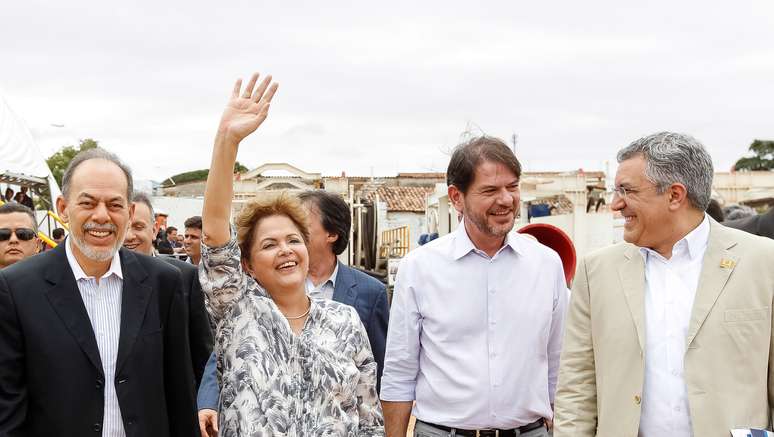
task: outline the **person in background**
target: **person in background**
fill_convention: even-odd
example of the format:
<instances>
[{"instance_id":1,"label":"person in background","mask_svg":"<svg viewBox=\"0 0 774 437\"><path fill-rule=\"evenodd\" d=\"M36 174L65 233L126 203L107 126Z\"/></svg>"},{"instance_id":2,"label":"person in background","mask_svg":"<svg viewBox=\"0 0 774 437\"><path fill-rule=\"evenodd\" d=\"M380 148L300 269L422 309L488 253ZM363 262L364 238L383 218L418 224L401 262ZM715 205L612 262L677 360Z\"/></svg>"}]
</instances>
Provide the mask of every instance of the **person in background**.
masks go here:
<instances>
[{"instance_id":1,"label":"person in background","mask_svg":"<svg viewBox=\"0 0 774 437\"><path fill-rule=\"evenodd\" d=\"M191 216L184 223L185 230L184 237L184 249L190 263L196 266L199 264L201 255L201 243L202 221L201 216Z\"/></svg>"},{"instance_id":2,"label":"person in background","mask_svg":"<svg viewBox=\"0 0 774 437\"><path fill-rule=\"evenodd\" d=\"M695 138L680 133L660 132L638 139L619 151L612 209L625 217L624 242L592 252L579 262L567 322L557 390L554 437L617 437L621 436L728 437L731 428L770 428L774 391L774 348L772 303L774 299L774 242L723 226L708 217L705 211L710 200L714 172L711 157Z\"/></svg>"},{"instance_id":3,"label":"person in background","mask_svg":"<svg viewBox=\"0 0 774 437\"><path fill-rule=\"evenodd\" d=\"M719 202L715 199L710 199L709 203L705 212L717 222L720 223L724 221L724 217L723 210Z\"/></svg>"},{"instance_id":4,"label":"person in background","mask_svg":"<svg viewBox=\"0 0 774 437\"><path fill-rule=\"evenodd\" d=\"M64 228L55 228L52 232L52 238L55 243L60 244L64 241L66 237Z\"/></svg>"},{"instance_id":5,"label":"person in background","mask_svg":"<svg viewBox=\"0 0 774 437\"><path fill-rule=\"evenodd\" d=\"M173 226L168 226L164 234L164 238L159 242L158 247L158 253L167 255L171 255L176 253L176 248L178 248L177 233L177 228Z\"/></svg>"},{"instance_id":6,"label":"person in background","mask_svg":"<svg viewBox=\"0 0 774 437\"><path fill-rule=\"evenodd\" d=\"M61 437L100 436L193 436L196 430L193 375L191 369L180 271L166 263L120 248L133 214L131 170L114 155L98 147L78 153L69 164L62 177L62 194L56 201L58 214L69 225L71 233L64 244L0 271L0 436L44 437L54 434Z\"/></svg>"},{"instance_id":7,"label":"person in background","mask_svg":"<svg viewBox=\"0 0 774 437\"><path fill-rule=\"evenodd\" d=\"M756 235L774 239L774 207L768 209L765 213L739 219L735 220L725 220L722 225L741 230Z\"/></svg>"},{"instance_id":8,"label":"person in background","mask_svg":"<svg viewBox=\"0 0 774 437\"><path fill-rule=\"evenodd\" d=\"M405 437L413 406L416 436L468 435L517 435L531 437L548 436L547 426L553 416L552 406L561 347L561 338L568 293L561 260L555 251L521 234L511 232L520 209L519 185L521 165L511 150L501 139L483 136L471 139L455 148L447 170L448 197L457 211L462 214L462 221L455 231L415 249L402 259L397 275L391 308L381 392L387 434L391 437Z\"/></svg>"},{"instance_id":9,"label":"person in background","mask_svg":"<svg viewBox=\"0 0 774 437\"><path fill-rule=\"evenodd\" d=\"M212 159L204 196L202 256L200 277L217 330L216 339L218 377L221 385L219 428L224 435L324 435L383 436L383 421L376 391L376 363L371 352L367 334L355 308L334 301L307 297L305 286L309 263L308 252L309 233L306 215L298 199L287 195L249 201L240 211L233 229L230 221L233 192L233 170L240 142L264 121L277 86L269 76L256 87L257 74L251 78L242 94L241 81L237 81L221 119L212 154Z\"/></svg>"},{"instance_id":10,"label":"person in background","mask_svg":"<svg viewBox=\"0 0 774 437\"><path fill-rule=\"evenodd\" d=\"M21 186L20 191L21 192L16 195L20 195L20 198L18 202L19 203L29 208L34 211L34 206L32 198L27 194L28 190L28 186Z\"/></svg>"},{"instance_id":11,"label":"person in background","mask_svg":"<svg viewBox=\"0 0 774 437\"><path fill-rule=\"evenodd\" d=\"M4 200L4 201L8 203L15 202L14 197L14 190L9 186L8 185L5 191Z\"/></svg>"},{"instance_id":12,"label":"person in background","mask_svg":"<svg viewBox=\"0 0 774 437\"><path fill-rule=\"evenodd\" d=\"M205 307L204 299L198 276L198 270L190 264L171 257L159 257L181 271L182 279L183 300L187 303L188 327L192 367L196 386L199 386L207 359L212 351L212 333L209 319ZM132 202L135 208L135 213L125 237L123 245L134 252L150 256L156 256L152 243L155 235L157 225L153 219L153 207L149 197L143 193L139 192L133 194Z\"/></svg>"},{"instance_id":13,"label":"person in background","mask_svg":"<svg viewBox=\"0 0 774 437\"><path fill-rule=\"evenodd\" d=\"M26 258L33 256L39 252L40 245L40 241L37 235L37 224L35 220L33 211L23 205L16 203L6 203L0 206L0 270Z\"/></svg>"}]
</instances>

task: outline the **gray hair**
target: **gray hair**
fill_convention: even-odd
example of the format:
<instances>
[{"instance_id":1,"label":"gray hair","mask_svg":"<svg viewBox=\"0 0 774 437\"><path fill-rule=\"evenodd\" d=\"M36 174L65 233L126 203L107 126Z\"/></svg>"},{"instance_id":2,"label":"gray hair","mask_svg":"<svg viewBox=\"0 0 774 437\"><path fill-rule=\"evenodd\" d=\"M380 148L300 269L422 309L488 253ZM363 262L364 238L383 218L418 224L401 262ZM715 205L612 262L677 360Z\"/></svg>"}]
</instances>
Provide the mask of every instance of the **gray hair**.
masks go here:
<instances>
[{"instance_id":1,"label":"gray hair","mask_svg":"<svg viewBox=\"0 0 774 437\"><path fill-rule=\"evenodd\" d=\"M688 135L671 132L660 132L639 139L619 151L616 158L619 163L637 156L642 156L646 162L645 175L656 187L658 193L662 195L672 183L679 183L685 186L688 200L694 208L705 211L710 201L714 171L710 155L699 141Z\"/></svg>"},{"instance_id":2,"label":"gray hair","mask_svg":"<svg viewBox=\"0 0 774 437\"><path fill-rule=\"evenodd\" d=\"M155 216L153 207L150 199L145 193L141 192L135 192L132 197L131 200L132 203L141 203L147 206L150 212L150 216L152 221L154 220Z\"/></svg>"},{"instance_id":3,"label":"gray hair","mask_svg":"<svg viewBox=\"0 0 774 437\"><path fill-rule=\"evenodd\" d=\"M127 202L132 198L133 188L133 182L131 169L114 154L99 147L80 152L72 159L64 173L62 179L62 193L65 198L69 198L72 177L79 165L89 160L96 159L102 159L113 163L121 169L127 180Z\"/></svg>"}]
</instances>

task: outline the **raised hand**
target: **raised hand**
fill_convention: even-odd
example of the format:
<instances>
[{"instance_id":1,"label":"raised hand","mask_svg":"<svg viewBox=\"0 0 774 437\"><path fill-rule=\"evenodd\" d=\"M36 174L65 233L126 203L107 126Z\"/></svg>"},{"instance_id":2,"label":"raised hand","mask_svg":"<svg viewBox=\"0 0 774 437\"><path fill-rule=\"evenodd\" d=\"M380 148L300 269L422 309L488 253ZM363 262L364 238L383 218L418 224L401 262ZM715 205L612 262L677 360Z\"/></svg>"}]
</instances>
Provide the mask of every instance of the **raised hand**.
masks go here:
<instances>
[{"instance_id":1,"label":"raised hand","mask_svg":"<svg viewBox=\"0 0 774 437\"><path fill-rule=\"evenodd\" d=\"M238 79L235 84L229 101L222 115L218 131L230 143L238 143L258 128L267 117L271 101L278 88L278 84L271 82L271 75L265 77L256 88L256 84L259 77L259 73L254 73L244 90L241 90L242 80Z\"/></svg>"}]
</instances>

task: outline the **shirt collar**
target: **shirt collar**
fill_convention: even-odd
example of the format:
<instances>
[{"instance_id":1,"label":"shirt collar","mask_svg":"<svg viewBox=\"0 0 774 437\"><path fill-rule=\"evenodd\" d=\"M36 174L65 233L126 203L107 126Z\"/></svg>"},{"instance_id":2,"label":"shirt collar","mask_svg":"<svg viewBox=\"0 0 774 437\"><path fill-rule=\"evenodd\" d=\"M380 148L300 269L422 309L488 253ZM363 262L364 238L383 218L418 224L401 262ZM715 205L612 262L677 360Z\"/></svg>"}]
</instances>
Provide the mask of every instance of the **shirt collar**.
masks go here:
<instances>
[{"instance_id":1,"label":"shirt collar","mask_svg":"<svg viewBox=\"0 0 774 437\"><path fill-rule=\"evenodd\" d=\"M687 252L688 258L692 260L702 256L705 252L709 240L710 226L707 214L705 213L702 222L695 228L674 244L672 251L673 256ZM640 252L646 257L650 254L658 253L653 250L648 248L640 248Z\"/></svg>"},{"instance_id":2,"label":"shirt collar","mask_svg":"<svg viewBox=\"0 0 774 437\"><path fill-rule=\"evenodd\" d=\"M458 225L454 233L454 241L453 258L457 260L463 257L472 251L483 254L484 252L474 246L465 228L464 219ZM506 247L510 247L515 253L520 254L522 253L516 234L512 231L506 235L504 246L499 249L497 253L501 251Z\"/></svg>"},{"instance_id":3,"label":"shirt collar","mask_svg":"<svg viewBox=\"0 0 774 437\"><path fill-rule=\"evenodd\" d=\"M335 267L330 277L322 282L318 288L322 288L326 283L330 282L333 288L335 289L336 280L338 271L339 264L338 259L335 264ZM315 286L309 276L307 276L306 281L308 290L314 290Z\"/></svg>"},{"instance_id":4,"label":"shirt collar","mask_svg":"<svg viewBox=\"0 0 774 437\"><path fill-rule=\"evenodd\" d=\"M81 279L88 279L93 278L85 273L75 258L71 245L73 244L70 237L68 236L65 241L65 247L67 259L76 280L77 281ZM113 256L109 270L99 279L108 277L114 274L121 279L123 279L121 264L120 260L119 251L117 250Z\"/></svg>"}]
</instances>

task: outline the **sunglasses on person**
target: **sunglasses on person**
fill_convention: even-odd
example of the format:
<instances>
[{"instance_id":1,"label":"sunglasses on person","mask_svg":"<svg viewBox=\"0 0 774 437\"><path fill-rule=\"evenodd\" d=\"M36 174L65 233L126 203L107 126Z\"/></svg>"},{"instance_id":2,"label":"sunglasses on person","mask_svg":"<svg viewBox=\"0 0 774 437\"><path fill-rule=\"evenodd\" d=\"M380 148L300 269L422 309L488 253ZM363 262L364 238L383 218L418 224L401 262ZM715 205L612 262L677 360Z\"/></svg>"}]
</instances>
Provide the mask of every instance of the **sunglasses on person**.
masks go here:
<instances>
[{"instance_id":1,"label":"sunglasses on person","mask_svg":"<svg viewBox=\"0 0 774 437\"><path fill-rule=\"evenodd\" d=\"M10 240L12 233L15 233L17 238L22 241L28 241L34 238L37 235L33 229L25 228L18 228L14 230L7 228L0 228L0 241L5 241Z\"/></svg>"}]
</instances>

